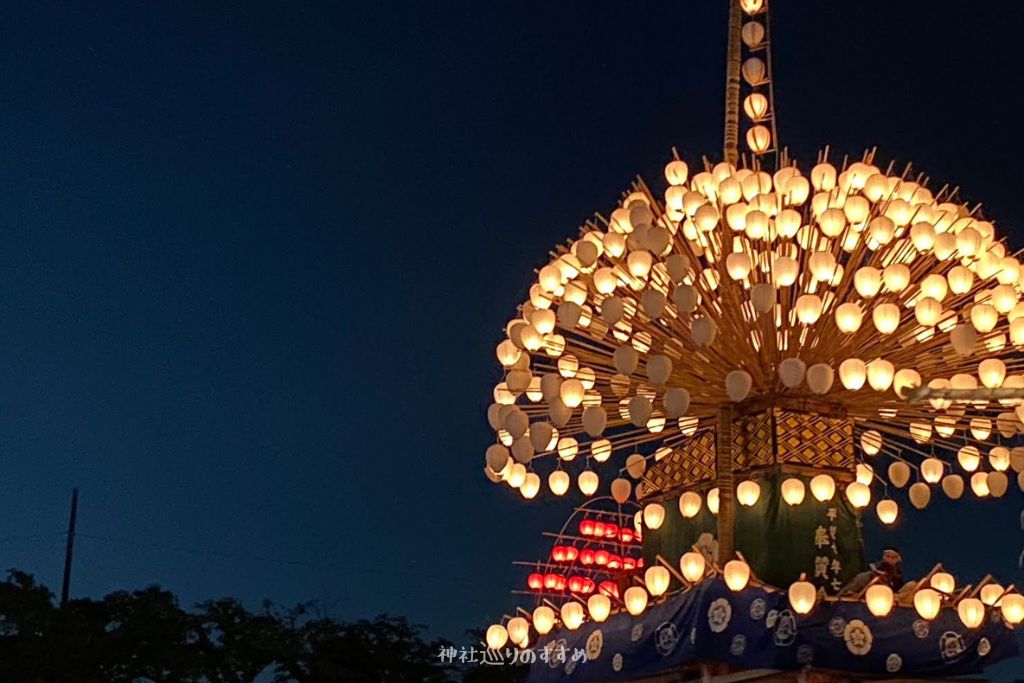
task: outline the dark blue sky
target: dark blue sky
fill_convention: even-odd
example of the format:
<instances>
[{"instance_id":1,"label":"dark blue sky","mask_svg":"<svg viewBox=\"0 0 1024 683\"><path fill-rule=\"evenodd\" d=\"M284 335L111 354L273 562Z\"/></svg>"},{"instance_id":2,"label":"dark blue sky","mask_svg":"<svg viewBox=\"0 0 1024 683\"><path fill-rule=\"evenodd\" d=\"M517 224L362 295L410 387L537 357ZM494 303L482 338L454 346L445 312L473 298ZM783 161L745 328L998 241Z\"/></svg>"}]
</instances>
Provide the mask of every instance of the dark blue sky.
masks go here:
<instances>
[{"instance_id":1,"label":"dark blue sky","mask_svg":"<svg viewBox=\"0 0 1024 683\"><path fill-rule=\"evenodd\" d=\"M492 489L479 471L489 432L483 413L498 373L492 349L546 252L595 210L606 211L636 172L657 179L673 144L690 160L720 152L725 3L589 4L531 3L246 3L25 3L2 10L0 53L0 473L0 565L23 567L57 588L70 488L83 489L73 594L93 595L159 581L189 602L230 593L248 601L320 599L342 618L401 612L451 637L510 608L511 559L527 559L539 549L536 533L565 512L559 507L521 505L512 491ZM854 154L877 143L882 159L914 160L934 178L958 183L1023 247L1018 27L1024 16L1019 2L960 5L872 0L853 3L777 3L774 32L780 134L796 155L810 161L821 143ZM990 570L1024 584L1015 562L1023 541L1013 501L909 515L895 538L909 549L911 572L941 557L968 575ZM959 547L960 561L939 550Z\"/></svg>"}]
</instances>

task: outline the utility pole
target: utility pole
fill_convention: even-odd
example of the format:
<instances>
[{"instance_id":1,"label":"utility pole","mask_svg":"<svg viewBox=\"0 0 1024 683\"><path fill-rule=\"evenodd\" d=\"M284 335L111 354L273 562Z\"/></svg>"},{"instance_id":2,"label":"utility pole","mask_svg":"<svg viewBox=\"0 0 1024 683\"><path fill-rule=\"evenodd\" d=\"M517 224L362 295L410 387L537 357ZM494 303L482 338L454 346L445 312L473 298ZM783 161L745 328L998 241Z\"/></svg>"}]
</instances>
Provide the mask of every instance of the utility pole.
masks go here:
<instances>
[{"instance_id":1,"label":"utility pole","mask_svg":"<svg viewBox=\"0 0 1024 683\"><path fill-rule=\"evenodd\" d=\"M70 514L66 545L66 552L61 597L61 606L65 605L69 598L70 578L72 566L74 540L76 527L78 499L78 488L75 487L72 494Z\"/></svg>"}]
</instances>

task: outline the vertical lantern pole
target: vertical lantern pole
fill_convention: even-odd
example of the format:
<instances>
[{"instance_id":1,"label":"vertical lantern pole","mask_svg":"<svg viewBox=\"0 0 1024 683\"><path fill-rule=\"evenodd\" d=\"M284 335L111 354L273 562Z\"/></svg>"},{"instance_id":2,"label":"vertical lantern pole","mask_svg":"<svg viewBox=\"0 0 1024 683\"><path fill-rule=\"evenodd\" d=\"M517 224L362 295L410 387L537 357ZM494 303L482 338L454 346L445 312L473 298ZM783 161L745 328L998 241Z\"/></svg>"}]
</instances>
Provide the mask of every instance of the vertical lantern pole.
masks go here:
<instances>
[{"instance_id":1,"label":"vertical lantern pole","mask_svg":"<svg viewBox=\"0 0 1024 683\"><path fill-rule=\"evenodd\" d=\"M734 165L738 164L739 108L741 57L741 9L739 0L729 0L729 21L725 108L724 145L724 157L727 162Z\"/></svg>"},{"instance_id":2,"label":"vertical lantern pole","mask_svg":"<svg viewBox=\"0 0 1024 683\"><path fill-rule=\"evenodd\" d=\"M719 491L719 510L717 520L718 562L723 565L731 559L734 553L734 522L733 507L734 489L733 464L733 426L734 410L730 405L720 410L717 429L716 458L717 484Z\"/></svg>"}]
</instances>

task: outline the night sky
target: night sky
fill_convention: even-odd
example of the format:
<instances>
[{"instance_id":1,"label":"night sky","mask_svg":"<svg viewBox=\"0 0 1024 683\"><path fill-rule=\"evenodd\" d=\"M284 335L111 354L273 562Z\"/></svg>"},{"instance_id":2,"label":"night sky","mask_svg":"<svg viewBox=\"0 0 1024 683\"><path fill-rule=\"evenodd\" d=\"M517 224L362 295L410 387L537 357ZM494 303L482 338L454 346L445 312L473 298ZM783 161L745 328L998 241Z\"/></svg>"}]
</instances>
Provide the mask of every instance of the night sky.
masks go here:
<instances>
[{"instance_id":1,"label":"night sky","mask_svg":"<svg viewBox=\"0 0 1024 683\"><path fill-rule=\"evenodd\" d=\"M720 154L726 3L470 3L18 3L3 10L0 49L0 464L0 566L28 570L58 588L71 487L82 488L73 595L91 596L157 582L191 602L235 594L255 608L263 597L286 603L317 598L338 618L402 613L453 639L515 605L507 590L522 577L509 563L540 554L539 532L563 519L567 505L523 504L516 492L488 484L480 470L490 431L483 415L499 372L493 349L548 251L595 211L608 212L635 173L657 183L674 144L691 164ZM914 161L935 180L961 185L1018 248L1024 245L1020 184L1019 3L776 2L774 18L776 97L781 139L809 169L821 144L855 155L876 144L882 160ZM999 502L932 506L927 513L907 513L891 538L903 547L911 576L940 559L967 580L988 572L1022 585L1020 497Z\"/></svg>"}]
</instances>

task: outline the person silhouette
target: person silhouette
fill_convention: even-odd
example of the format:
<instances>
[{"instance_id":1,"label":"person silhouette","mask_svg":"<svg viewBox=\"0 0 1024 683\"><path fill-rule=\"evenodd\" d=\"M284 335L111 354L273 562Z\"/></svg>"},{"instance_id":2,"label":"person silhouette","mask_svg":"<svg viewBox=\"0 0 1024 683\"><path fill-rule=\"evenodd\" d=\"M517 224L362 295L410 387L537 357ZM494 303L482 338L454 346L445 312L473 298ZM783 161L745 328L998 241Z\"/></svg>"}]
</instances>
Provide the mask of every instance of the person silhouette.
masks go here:
<instances>
[{"instance_id":1,"label":"person silhouette","mask_svg":"<svg viewBox=\"0 0 1024 683\"><path fill-rule=\"evenodd\" d=\"M896 593L902 592L904 588L904 582L902 570L902 557L898 548L892 546L888 546L883 549L880 562L869 564L869 569L856 575L840 592L839 596L857 595L866 589L872 582L887 585Z\"/></svg>"}]
</instances>

